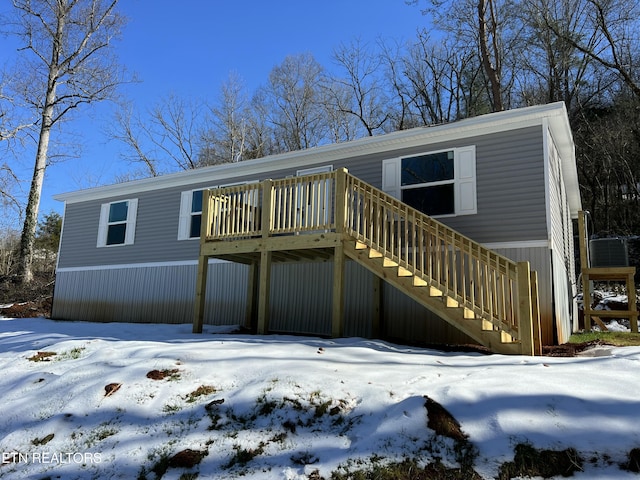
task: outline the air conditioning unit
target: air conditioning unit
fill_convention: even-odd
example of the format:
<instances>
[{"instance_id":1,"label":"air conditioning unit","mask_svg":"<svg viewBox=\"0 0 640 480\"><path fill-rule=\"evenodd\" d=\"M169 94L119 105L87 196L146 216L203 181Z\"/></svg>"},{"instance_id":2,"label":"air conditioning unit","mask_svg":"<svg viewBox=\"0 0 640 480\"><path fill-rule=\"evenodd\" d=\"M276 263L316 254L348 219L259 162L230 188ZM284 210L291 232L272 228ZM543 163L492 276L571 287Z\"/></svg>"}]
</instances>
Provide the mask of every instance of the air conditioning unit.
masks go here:
<instances>
[{"instance_id":1,"label":"air conditioning unit","mask_svg":"<svg viewBox=\"0 0 640 480\"><path fill-rule=\"evenodd\" d=\"M599 238L590 240L589 245L591 265L592 268L609 267L625 267L629 266L628 248L626 239L620 238Z\"/></svg>"}]
</instances>

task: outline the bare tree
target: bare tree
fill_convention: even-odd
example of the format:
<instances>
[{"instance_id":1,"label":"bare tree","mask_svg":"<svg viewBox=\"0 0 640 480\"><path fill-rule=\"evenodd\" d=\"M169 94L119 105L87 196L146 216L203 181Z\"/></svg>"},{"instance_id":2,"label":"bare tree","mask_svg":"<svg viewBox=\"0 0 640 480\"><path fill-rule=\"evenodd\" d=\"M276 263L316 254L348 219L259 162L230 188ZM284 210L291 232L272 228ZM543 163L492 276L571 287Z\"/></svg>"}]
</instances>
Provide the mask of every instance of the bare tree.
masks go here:
<instances>
[{"instance_id":1,"label":"bare tree","mask_svg":"<svg viewBox=\"0 0 640 480\"><path fill-rule=\"evenodd\" d=\"M121 154L122 158L134 164L137 163L141 164L144 172L142 176L158 176L161 174L159 162L147 149L142 136L142 132L146 132L146 123L138 116L134 113L131 105L125 105L115 112L114 117L115 121L112 127L108 129L107 133L110 137L123 143L126 145L128 152Z\"/></svg>"},{"instance_id":2,"label":"bare tree","mask_svg":"<svg viewBox=\"0 0 640 480\"><path fill-rule=\"evenodd\" d=\"M510 108L512 88L515 77L515 72L519 65L520 39L521 24L515 14L517 7L514 0L425 0L426 7L422 12L429 14L433 19L435 26L447 35L449 41L455 41L455 47L467 52L470 46L476 49L476 55L483 69L485 85L492 112ZM421 0L415 0L409 3L421 3Z\"/></svg>"},{"instance_id":3,"label":"bare tree","mask_svg":"<svg viewBox=\"0 0 640 480\"><path fill-rule=\"evenodd\" d=\"M329 106L341 113L354 116L365 131L367 136L373 136L375 132L380 131L389 118L389 114L385 107L385 98L380 79L382 62L382 58L367 45L358 40L354 40L349 44L344 44L334 50L333 57L344 76L335 75L330 77L326 88Z\"/></svg>"},{"instance_id":4,"label":"bare tree","mask_svg":"<svg viewBox=\"0 0 640 480\"><path fill-rule=\"evenodd\" d=\"M110 137L123 143L126 147L126 152L121 155L127 160L141 165L147 176L157 176L170 171L193 169L203 165L200 154L203 147L204 125L204 105L201 101L185 99L169 93L165 98L161 99L142 116L134 111L131 105L124 105L116 112L114 127L107 132Z\"/></svg>"},{"instance_id":5,"label":"bare tree","mask_svg":"<svg viewBox=\"0 0 640 480\"><path fill-rule=\"evenodd\" d=\"M414 98L410 88L407 84L404 68L404 53L403 46L396 41L380 41L379 46L381 49L381 57L385 78L385 82L390 89L389 95L390 111L389 110L390 118L387 127L390 131L402 130L414 127L419 124L412 114L411 108Z\"/></svg>"},{"instance_id":6,"label":"bare tree","mask_svg":"<svg viewBox=\"0 0 640 480\"><path fill-rule=\"evenodd\" d=\"M46 169L48 165L48 154L52 129L78 107L111 98L116 88L123 80L122 73L110 53L112 42L119 34L124 19L116 12L117 0L13 0L15 19L13 33L19 36L23 42L20 69L23 81L15 84L14 88L39 116L37 127L37 149L21 237L19 268L18 273L22 282L29 282L32 278L31 266L41 193Z\"/></svg>"},{"instance_id":7,"label":"bare tree","mask_svg":"<svg viewBox=\"0 0 640 480\"><path fill-rule=\"evenodd\" d=\"M270 73L268 81L263 94L268 107L269 119L273 127L275 141L279 144L282 151L291 151L304 149L319 145L325 138L327 127L323 112L320 83L323 73L323 68L311 54L288 55L281 64L274 67Z\"/></svg>"},{"instance_id":8,"label":"bare tree","mask_svg":"<svg viewBox=\"0 0 640 480\"><path fill-rule=\"evenodd\" d=\"M198 153L202 136L202 126L201 122L203 109L203 104L199 101L187 101L174 95L170 95L150 111L150 133L149 137L159 152L172 160L179 168L185 170L199 167Z\"/></svg>"},{"instance_id":9,"label":"bare tree","mask_svg":"<svg viewBox=\"0 0 640 480\"><path fill-rule=\"evenodd\" d=\"M330 76L326 76L323 82L323 87L325 92L323 108L325 117L327 124L327 141L336 143L353 140L362 136L362 126L358 117L348 112L344 109L337 107L340 105L349 105L353 102L351 96L351 91L349 87L342 83L336 82Z\"/></svg>"},{"instance_id":10,"label":"bare tree","mask_svg":"<svg viewBox=\"0 0 640 480\"><path fill-rule=\"evenodd\" d=\"M496 0L478 0L477 4L478 32L478 41L481 61L485 72L487 76L490 87L493 110L498 111L504 110L504 104L502 96L502 72L503 58L500 43L500 27L497 10Z\"/></svg>"},{"instance_id":11,"label":"bare tree","mask_svg":"<svg viewBox=\"0 0 640 480\"><path fill-rule=\"evenodd\" d=\"M5 142L16 138L21 133L30 128L34 125L35 120L27 118L18 120L14 114L17 112L22 112L22 109L16 107L16 99L6 93L7 85L10 81L4 75L0 79L0 142Z\"/></svg>"},{"instance_id":12,"label":"bare tree","mask_svg":"<svg viewBox=\"0 0 640 480\"><path fill-rule=\"evenodd\" d=\"M214 105L208 107L210 115L209 128L204 135L205 146L201 152L201 163L208 164L213 164L242 161L248 158L250 129L253 123L250 117L249 100L240 77L235 73L231 73L226 81L222 84L217 101Z\"/></svg>"},{"instance_id":13,"label":"bare tree","mask_svg":"<svg viewBox=\"0 0 640 480\"><path fill-rule=\"evenodd\" d=\"M524 30L523 38L525 55L521 56L522 69L519 81L522 98L526 104L546 103L558 101L564 101L570 113L574 113L580 108L585 108L598 99L600 92L610 88L613 77L605 73L605 68L573 45L569 38L580 38L583 44L592 50L599 39L597 32L590 27L587 4L584 0L524 0L518 11L522 19ZM554 30L562 33L556 36ZM553 24L553 29L548 26Z\"/></svg>"},{"instance_id":14,"label":"bare tree","mask_svg":"<svg viewBox=\"0 0 640 480\"><path fill-rule=\"evenodd\" d=\"M546 25L555 35L598 63L617 74L636 97L640 97L640 81L636 72L638 66L640 34L640 6L636 1L626 0L585 0L584 5L588 24L591 34L586 36L564 29L554 19L551 15L545 17Z\"/></svg>"},{"instance_id":15,"label":"bare tree","mask_svg":"<svg viewBox=\"0 0 640 480\"><path fill-rule=\"evenodd\" d=\"M466 116L474 111L469 104L475 97L474 92L479 89L474 79L478 79L479 67L478 62L473 63L474 52L450 45L447 40L432 41L427 32L421 31L416 40L409 45L407 53L403 58L404 70L411 99L410 106L419 118L422 125L429 125L449 122Z\"/></svg>"},{"instance_id":16,"label":"bare tree","mask_svg":"<svg viewBox=\"0 0 640 480\"><path fill-rule=\"evenodd\" d=\"M265 89L258 89L253 95L251 99L249 109L252 114L248 117L249 123L247 141L246 158L250 159L260 158L271 154L282 153L282 148L275 139L273 129L270 120L271 115L268 101Z\"/></svg>"}]
</instances>

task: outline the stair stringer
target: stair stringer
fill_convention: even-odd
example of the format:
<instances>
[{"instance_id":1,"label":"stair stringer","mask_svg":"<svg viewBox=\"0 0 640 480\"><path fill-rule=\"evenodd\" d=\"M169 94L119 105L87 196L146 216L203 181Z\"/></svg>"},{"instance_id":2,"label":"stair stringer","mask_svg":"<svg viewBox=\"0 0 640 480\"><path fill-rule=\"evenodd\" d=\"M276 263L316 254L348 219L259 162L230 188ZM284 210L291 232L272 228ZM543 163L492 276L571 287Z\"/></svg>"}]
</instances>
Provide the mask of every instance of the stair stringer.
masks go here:
<instances>
[{"instance_id":1,"label":"stair stringer","mask_svg":"<svg viewBox=\"0 0 640 480\"><path fill-rule=\"evenodd\" d=\"M356 239L348 236L344 241L343 251L345 255L359 264L389 284L414 300L453 326L493 352L507 354L522 354L521 342L514 342L506 343L502 341L502 333L497 330L486 330L482 328L483 319L478 317L470 318L464 318L469 311L458 306L457 302L440 291L438 296L433 295L434 290L425 282L418 286L414 285L414 276L398 276L398 267L384 266L384 257L378 256L370 257L369 251L378 252L369 248L356 248Z\"/></svg>"}]
</instances>

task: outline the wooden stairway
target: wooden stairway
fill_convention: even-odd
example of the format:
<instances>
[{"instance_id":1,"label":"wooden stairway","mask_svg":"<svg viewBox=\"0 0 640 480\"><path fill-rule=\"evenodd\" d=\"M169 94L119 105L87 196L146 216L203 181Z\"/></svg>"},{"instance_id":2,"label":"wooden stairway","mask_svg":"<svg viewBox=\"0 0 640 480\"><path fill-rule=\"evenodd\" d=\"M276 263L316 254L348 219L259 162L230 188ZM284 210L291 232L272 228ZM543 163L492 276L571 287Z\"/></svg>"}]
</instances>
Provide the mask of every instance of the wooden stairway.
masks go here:
<instances>
[{"instance_id":1,"label":"wooden stairway","mask_svg":"<svg viewBox=\"0 0 640 480\"><path fill-rule=\"evenodd\" d=\"M443 224L340 169L332 172L263 182L207 191L204 200L194 323L194 333L202 329L207 264L209 256L247 263L259 274L258 331L268 332L269 273L272 257L301 259L314 257L319 253L334 257L334 315L332 331L339 336L342 330L342 272L345 257L355 261L493 352L531 355L540 354L539 319L537 308L537 281L527 262L514 262L486 248Z\"/></svg>"},{"instance_id":2,"label":"wooden stairway","mask_svg":"<svg viewBox=\"0 0 640 480\"><path fill-rule=\"evenodd\" d=\"M344 247L344 254L372 272L390 285L399 290L493 352L509 354L518 354L522 353L521 343L504 330L498 329L490 322L476 315L473 310L463 306L457 301L423 279L386 257L381 253L358 241L347 241Z\"/></svg>"},{"instance_id":3,"label":"wooden stairway","mask_svg":"<svg viewBox=\"0 0 640 480\"><path fill-rule=\"evenodd\" d=\"M537 308L537 281L527 262L515 262L488 249L441 223L353 176L345 174L345 205L345 232L348 238L343 247L345 254L479 343L494 352L505 353L539 354L541 349L539 338L539 318ZM338 183L337 187L341 192L343 186Z\"/></svg>"}]
</instances>

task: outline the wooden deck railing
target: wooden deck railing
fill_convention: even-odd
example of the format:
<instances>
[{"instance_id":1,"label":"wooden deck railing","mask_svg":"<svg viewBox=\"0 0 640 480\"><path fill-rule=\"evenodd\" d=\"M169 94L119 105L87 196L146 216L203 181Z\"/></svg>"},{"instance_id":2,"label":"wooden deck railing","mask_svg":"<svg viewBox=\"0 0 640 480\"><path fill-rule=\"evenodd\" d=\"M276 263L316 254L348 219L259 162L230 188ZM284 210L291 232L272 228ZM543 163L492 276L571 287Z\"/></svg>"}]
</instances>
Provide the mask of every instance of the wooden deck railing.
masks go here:
<instances>
[{"instance_id":1,"label":"wooden deck railing","mask_svg":"<svg viewBox=\"0 0 640 480\"><path fill-rule=\"evenodd\" d=\"M531 294L528 262L517 263L486 248L430 217L351 175L342 169L332 172L263 182L211 190L203 197L208 204L203 210L205 217L203 224L204 242L319 231L332 231L343 232L391 260L479 317L518 340L530 341L530 322L526 329L521 328L521 319L527 316L531 322L531 303L523 300Z\"/></svg>"},{"instance_id":2,"label":"wooden deck railing","mask_svg":"<svg viewBox=\"0 0 640 480\"><path fill-rule=\"evenodd\" d=\"M300 177L295 177L210 190L203 200L208 202L208 207L203 210L209 217L203 222L207 241L308 232L327 230L335 230L334 199L336 172L331 172ZM269 206L270 215L266 217L268 224L263 225L261 212L265 204Z\"/></svg>"},{"instance_id":3,"label":"wooden deck railing","mask_svg":"<svg viewBox=\"0 0 640 480\"><path fill-rule=\"evenodd\" d=\"M517 263L486 248L445 225L349 174L346 181L347 208L346 232L370 248L379 252L418 278L423 280L478 316L488 321L501 330L519 339L518 282L518 267Z\"/></svg>"}]
</instances>

